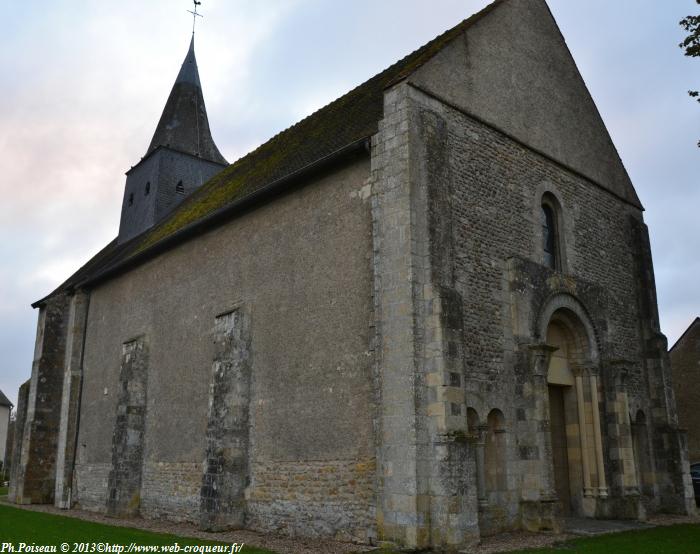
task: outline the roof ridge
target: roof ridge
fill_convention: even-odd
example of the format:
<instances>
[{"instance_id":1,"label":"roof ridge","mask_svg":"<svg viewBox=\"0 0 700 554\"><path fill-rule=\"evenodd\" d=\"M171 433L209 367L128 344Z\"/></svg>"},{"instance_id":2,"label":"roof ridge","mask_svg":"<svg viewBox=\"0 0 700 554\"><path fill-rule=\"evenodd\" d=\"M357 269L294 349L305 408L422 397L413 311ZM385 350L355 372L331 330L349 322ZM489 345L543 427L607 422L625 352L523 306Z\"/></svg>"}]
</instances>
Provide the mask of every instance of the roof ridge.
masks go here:
<instances>
[{"instance_id":1,"label":"roof ridge","mask_svg":"<svg viewBox=\"0 0 700 554\"><path fill-rule=\"evenodd\" d=\"M288 176L296 173L322 159L376 133L383 114L384 90L409 76L480 19L508 0L496 0L411 52L342 95L271 137L221 171L186 198L162 220L130 241L117 246L108 245L57 289L54 294L64 287L78 285L107 267L115 267L150 249L164 239L222 209L238 202Z\"/></svg>"},{"instance_id":2,"label":"roof ridge","mask_svg":"<svg viewBox=\"0 0 700 554\"><path fill-rule=\"evenodd\" d=\"M432 45L440 41L453 33L455 35L449 37L448 42L441 43L441 48L433 52L418 65L411 67L410 72L399 79L392 79L385 87L386 89L412 73L430 59L445 46L455 38L470 25L476 22L499 5L508 0L495 0L479 11L464 19L452 28L446 30L442 33L409 53L340 96L330 101L291 125L271 137L265 142L261 144L254 150L246 154L231 164L231 166L282 134L302 123L337 102L345 98L374 80L389 72L404 63L410 58L418 53L427 49Z\"/></svg>"},{"instance_id":3,"label":"roof ridge","mask_svg":"<svg viewBox=\"0 0 700 554\"><path fill-rule=\"evenodd\" d=\"M383 77L388 77L397 69L404 67L404 71L387 79L383 85L382 90L387 88L407 77L428 61L465 30L496 8L509 0L495 0L483 8L442 33L369 78L341 96L331 101L300 120L277 133L251 151L237 159L221 172L187 197L171 214L158 224L140 236L149 235L169 220L171 215L185 210L187 205L191 205L210 192L211 187L206 185L218 181L223 177L222 173L229 173L234 171L243 164L246 160L251 159L263 149L288 134L308 123L326 111L330 112L335 107L339 106L354 95L378 81ZM413 64L409 64L412 58L418 58ZM158 241L147 243L146 248ZM420 54L426 54L423 58ZM138 248L139 252L144 249Z\"/></svg>"}]
</instances>

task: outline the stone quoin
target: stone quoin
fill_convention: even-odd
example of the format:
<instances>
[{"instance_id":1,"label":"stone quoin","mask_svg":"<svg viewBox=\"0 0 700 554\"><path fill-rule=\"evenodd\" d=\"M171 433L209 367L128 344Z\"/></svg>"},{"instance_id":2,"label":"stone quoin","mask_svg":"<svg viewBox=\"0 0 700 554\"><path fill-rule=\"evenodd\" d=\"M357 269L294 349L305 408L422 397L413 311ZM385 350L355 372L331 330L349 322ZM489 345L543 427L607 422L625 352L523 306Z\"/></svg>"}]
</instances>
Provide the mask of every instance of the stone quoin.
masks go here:
<instances>
[{"instance_id":1,"label":"stone quoin","mask_svg":"<svg viewBox=\"0 0 700 554\"><path fill-rule=\"evenodd\" d=\"M565 516L634 519L661 512L685 514L695 511L684 433L678 427L665 335L660 332L651 251L641 203L553 17L544 0L499 0L228 166L211 137L192 42L145 156L127 175L118 236L55 291L33 305L40 310L31 379L20 389L9 500L195 523L207 530L244 528L367 543L388 542L406 547L460 550L478 542L481 536L517 529L558 531Z\"/></svg>"}]
</instances>

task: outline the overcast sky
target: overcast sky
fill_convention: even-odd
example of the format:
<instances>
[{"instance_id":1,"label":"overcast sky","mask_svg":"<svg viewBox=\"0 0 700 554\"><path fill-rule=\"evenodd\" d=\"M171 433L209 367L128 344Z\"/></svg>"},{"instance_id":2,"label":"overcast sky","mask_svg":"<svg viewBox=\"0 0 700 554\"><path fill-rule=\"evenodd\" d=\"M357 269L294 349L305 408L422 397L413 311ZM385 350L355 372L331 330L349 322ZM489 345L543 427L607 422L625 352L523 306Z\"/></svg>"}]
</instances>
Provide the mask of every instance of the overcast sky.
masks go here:
<instances>
[{"instance_id":1,"label":"overcast sky","mask_svg":"<svg viewBox=\"0 0 700 554\"><path fill-rule=\"evenodd\" d=\"M5 12L0 51L0 166L3 174L0 184L0 387L14 403L19 385L30 376L37 314L29 304L45 295L116 235L126 170L143 156L190 41L191 21L189 0L52 1L24 0ZM698 9L693 0L550 0L549 4L616 145L646 209L645 218L650 227L663 332L672 344L700 311L700 191L698 181L700 106L686 95L689 88L700 88L700 60L686 59L677 45L684 36L677 21ZM481 0L323 0L203 0L196 38L196 51L212 133L221 151L230 162L363 81L489 3Z\"/></svg>"}]
</instances>

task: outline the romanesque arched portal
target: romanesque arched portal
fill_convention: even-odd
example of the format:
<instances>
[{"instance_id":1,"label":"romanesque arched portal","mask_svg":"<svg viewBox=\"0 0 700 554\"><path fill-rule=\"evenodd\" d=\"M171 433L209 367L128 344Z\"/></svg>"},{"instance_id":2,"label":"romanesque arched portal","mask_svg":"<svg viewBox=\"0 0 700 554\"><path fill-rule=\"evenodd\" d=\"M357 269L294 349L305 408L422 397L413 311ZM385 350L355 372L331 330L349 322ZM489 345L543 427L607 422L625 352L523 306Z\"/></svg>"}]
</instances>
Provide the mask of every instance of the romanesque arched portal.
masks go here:
<instances>
[{"instance_id":1,"label":"romanesque arched portal","mask_svg":"<svg viewBox=\"0 0 700 554\"><path fill-rule=\"evenodd\" d=\"M564 515L595 515L595 498L608 496L604 469L599 407L598 354L592 326L585 313L574 300L569 298L550 305L543 334L548 345L553 348L549 361L547 373L547 385L551 442L551 462L554 490Z\"/></svg>"}]
</instances>

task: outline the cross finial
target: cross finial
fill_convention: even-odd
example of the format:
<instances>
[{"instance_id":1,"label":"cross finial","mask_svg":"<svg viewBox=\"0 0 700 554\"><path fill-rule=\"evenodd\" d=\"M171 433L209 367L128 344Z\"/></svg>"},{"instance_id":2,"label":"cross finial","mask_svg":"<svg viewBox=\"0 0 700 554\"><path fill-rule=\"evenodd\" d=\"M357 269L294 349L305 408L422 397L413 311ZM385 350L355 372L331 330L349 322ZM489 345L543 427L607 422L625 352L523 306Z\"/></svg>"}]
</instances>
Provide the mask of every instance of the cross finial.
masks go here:
<instances>
[{"instance_id":1,"label":"cross finial","mask_svg":"<svg viewBox=\"0 0 700 554\"><path fill-rule=\"evenodd\" d=\"M190 13L193 14L193 25L192 34L194 35L195 31L196 17L204 17L196 11L199 5L201 5L201 1L193 0L194 6L194 10L187 10L189 14Z\"/></svg>"}]
</instances>

